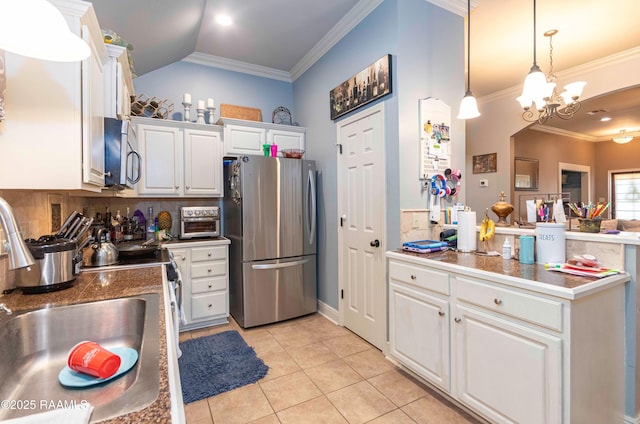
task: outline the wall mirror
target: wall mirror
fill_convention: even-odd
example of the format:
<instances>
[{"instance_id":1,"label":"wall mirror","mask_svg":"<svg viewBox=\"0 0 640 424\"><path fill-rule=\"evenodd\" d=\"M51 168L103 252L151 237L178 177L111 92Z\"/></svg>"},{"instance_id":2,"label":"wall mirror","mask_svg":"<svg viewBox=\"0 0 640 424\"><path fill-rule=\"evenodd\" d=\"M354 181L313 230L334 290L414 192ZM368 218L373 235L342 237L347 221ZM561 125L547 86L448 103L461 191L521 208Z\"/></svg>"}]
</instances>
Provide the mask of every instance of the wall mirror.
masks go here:
<instances>
[{"instance_id":1,"label":"wall mirror","mask_svg":"<svg viewBox=\"0 0 640 424\"><path fill-rule=\"evenodd\" d=\"M522 158L516 157L514 165L514 190L538 190L538 179L539 161L535 159Z\"/></svg>"}]
</instances>

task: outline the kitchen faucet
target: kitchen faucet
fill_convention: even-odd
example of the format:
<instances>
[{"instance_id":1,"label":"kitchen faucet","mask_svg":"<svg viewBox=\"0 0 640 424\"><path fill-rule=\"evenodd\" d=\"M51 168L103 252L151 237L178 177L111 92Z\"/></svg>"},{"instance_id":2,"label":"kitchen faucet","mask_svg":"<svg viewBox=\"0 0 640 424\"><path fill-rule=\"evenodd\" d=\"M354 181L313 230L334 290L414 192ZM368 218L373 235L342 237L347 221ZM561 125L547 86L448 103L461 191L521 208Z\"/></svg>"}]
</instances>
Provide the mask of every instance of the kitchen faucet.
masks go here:
<instances>
[{"instance_id":1,"label":"kitchen faucet","mask_svg":"<svg viewBox=\"0 0 640 424\"><path fill-rule=\"evenodd\" d=\"M29 267L35 264L35 260L19 233L17 223L11 206L0 196L0 222L5 231L7 239L6 245L9 255L9 270L20 268Z\"/></svg>"}]
</instances>

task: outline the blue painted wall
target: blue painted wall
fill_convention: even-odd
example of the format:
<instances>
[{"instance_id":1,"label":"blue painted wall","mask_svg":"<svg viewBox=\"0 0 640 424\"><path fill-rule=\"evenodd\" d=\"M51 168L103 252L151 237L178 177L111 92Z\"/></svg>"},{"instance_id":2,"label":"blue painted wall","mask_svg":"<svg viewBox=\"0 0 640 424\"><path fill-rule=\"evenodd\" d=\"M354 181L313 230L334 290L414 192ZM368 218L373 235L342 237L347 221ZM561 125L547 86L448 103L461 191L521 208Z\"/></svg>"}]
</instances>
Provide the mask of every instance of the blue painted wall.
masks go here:
<instances>
[{"instance_id":1,"label":"blue painted wall","mask_svg":"<svg viewBox=\"0 0 640 424\"><path fill-rule=\"evenodd\" d=\"M174 113L169 119L182 120L184 109L182 105L183 93L190 93L192 97L191 121L195 121L196 117L195 109L198 99L214 98L216 105L215 118L220 118L219 104L224 103L261 109L263 122L272 122L272 111L279 106L285 106L292 112L294 121L298 120L293 111L293 88L291 83L211 67L188 62L180 61L133 79L136 94L144 94L150 97L155 96L161 99L167 99L174 103Z\"/></svg>"},{"instance_id":2,"label":"blue painted wall","mask_svg":"<svg viewBox=\"0 0 640 424\"><path fill-rule=\"evenodd\" d=\"M338 310L338 239L336 123L329 118L329 91L339 84L386 54L392 54L393 93L377 101L385 104L386 149L385 154L387 184L385 188L387 208L386 247L391 250L400 246L400 209L426 208L428 199L421 190L418 178L419 134L418 125L418 98L437 97L452 106L451 136L455 147L454 156L459 159L454 168L464 168L464 122L455 119L458 104L464 93L464 19L423 0L386 0L292 84L185 62L178 62L135 79L136 92L172 100L179 115L172 118L181 120L183 92L191 92L194 103L198 99L215 98L216 104L227 103L261 108L264 122L271 122L271 111L282 104L292 111L293 119L307 128L307 157L316 160L318 175L318 294L319 300Z\"/></svg>"},{"instance_id":3,"label":"blue painted wall","mask_svg":"<svg viewBox=\"0 0 640 424\"><path fill-rule=\"evenodd\" d=\"M387 185L386 189L386 248L391 249L400 247L400 209L427 208L427 197L421 191L418 179L419 134L418 127L418 98L437 97L452 106L451 136L456 135L456 157L460 158L456 167L464 168L464 122L455 120L458 104L464 93L464 21L462 17L439 8L423 0L386 0L294 83L294 102L297 114L307 127L307 149L309 156L317 161L317 169L321 172L318 179L320 233L319 238L319 300L338 310L338 194L336 141L337 133L336 123L329 118L329 91L354 74L388 53L392 54L393 94L378 100L385 103L386 148L385 153Z\"/></svg>"}]
</instances>

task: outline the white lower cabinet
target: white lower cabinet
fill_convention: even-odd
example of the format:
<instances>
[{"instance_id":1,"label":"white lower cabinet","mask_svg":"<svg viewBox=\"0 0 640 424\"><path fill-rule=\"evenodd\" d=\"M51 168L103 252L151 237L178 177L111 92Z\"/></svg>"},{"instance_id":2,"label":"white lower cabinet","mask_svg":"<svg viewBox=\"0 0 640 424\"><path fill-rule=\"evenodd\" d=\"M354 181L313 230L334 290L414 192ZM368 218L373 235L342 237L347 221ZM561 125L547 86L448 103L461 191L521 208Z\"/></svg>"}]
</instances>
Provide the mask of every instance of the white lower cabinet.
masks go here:
<instances>
[{"instance_id":1,"label":"white lower cabinet","mask_svg":"<svg viewBox=\"0 0 640 424\"><path fill-rule=\"evenodd\" d=\"M419 263L416 259L403 260L394 255L389 257L389 333L390 355L407 368L448 395L493 423L606 423L622 422L624 390L624 285L620 284L577 299L556 298L550 295L464 275Z\"/></svg>"},{"instance_id":2,"label":"white lower cabinet","mask_svg":"<svg viewBox=\"0 0 640 424\"><path fill-rule=\"evenodd\" d=\"M198 241L169 244L165 246L173 253L183 278L183 309L186 322L181 325L181 331L227 323L229 314L228 263L228 240L224 239L220 241Z\"/></svg>"}]
</instances>

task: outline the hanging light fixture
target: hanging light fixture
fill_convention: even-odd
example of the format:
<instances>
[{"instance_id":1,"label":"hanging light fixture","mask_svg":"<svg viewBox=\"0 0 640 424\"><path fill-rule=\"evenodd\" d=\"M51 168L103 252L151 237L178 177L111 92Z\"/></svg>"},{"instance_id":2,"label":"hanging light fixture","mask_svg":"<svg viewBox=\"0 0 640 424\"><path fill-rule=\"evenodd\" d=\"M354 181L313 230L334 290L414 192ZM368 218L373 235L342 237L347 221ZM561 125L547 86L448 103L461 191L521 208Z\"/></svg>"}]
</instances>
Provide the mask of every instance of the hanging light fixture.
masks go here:
<instances>
[{"instance_id":1,"label":"hanging light fixture","mask_svg":"<svg viewBox=\"0 0 640 424\"><path fill-rule=\"evenodd\" d=\"M467 89L465 95L461 101L460 106L459 113L457 117L459 119L472 119L480 116L477 106L477 102L470 89L470 14L471 10L470 5L470 0L468 0L467 30Z\"/></svg>"},{"instance_id":2,"label":"hanging light fixture","mask_svg":"<svg viewBox=\"0 0 640 424\"><path fill-rule=\"evenodd\" d=\"M616 143L620 144L624 144L629 142L635 137L628 135L626 135L626 131L627 130L624 129L620 130L620 135L612 138L612 140Z\"/></svg>"},{"instance_id":3,"label":"hanging light fixture","mask_svg":"<svg viewBox=\"0 0 640 424\"><path fill-rule=\"evenodd\" d=\"M26 56L39 59L64 62L82 61L90 56L90 49L86 42L70 31L65 19L59 10L46 0L26 0L14 1L2 0L0 4L0 49Z\"/></svg>"},{"instance_id":4,"label":"hanging light fixture","mask_svg":"<svg viewBox=\"0 0 640 424\"><path fill-rule=\"evenodd\" d=\"M550 58L550 72L546 77L536 63L536 0L534 0L533 64L525 80L522 94L517 99L523 109L523 119L529 122L536 122L543 124L554 116L566 120L571 119L580 108L580 104L578 101L586 82L574 82L564 86L565 91L559 94L556 89L557 83L557 78L553 72L553 50L552 37L558 32L555 28L544 33L549 38L550 46L549 52Z\"/></svg>"}]
</instances>

